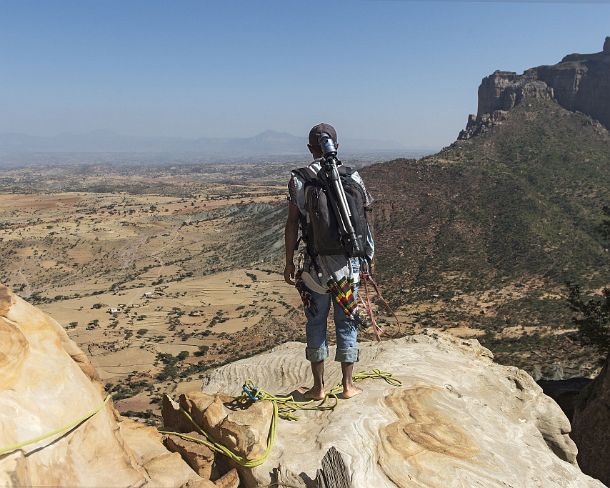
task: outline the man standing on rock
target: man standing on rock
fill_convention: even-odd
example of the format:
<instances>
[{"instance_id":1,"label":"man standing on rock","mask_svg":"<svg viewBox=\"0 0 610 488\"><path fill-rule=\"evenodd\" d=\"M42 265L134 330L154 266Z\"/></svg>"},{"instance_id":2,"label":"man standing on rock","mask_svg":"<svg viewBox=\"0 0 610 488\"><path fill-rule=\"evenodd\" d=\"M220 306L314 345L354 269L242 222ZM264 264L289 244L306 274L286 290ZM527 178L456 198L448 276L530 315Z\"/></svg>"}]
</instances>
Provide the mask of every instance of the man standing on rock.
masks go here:
<instances>
[{"instance_id":1,"label":"man standing on rock","mask_svg":"<svg viewBox=\"0 0 610 488\"><path fill-rule=\"evenodd\" d=\"M321 216L331 214L326 220L337 223L329 208L318 203L329 192L320 190L324 154L319 138L329 136L338 148L336 130L329 124L321 123L310 129L308 147L314 159L309 166L293 171L288 186L288 216L285 228L285 243L286 263L284 273L284 280L298 289L304 304L307 342L306 357L311 363L314 383L312 388L303 393L307 399L321 400L325 398L324 379L324 362L329 354L326 337L328 316L332 300L337 346L335 360L341 362L342 371L343 398L350 398L360 393L360 389L352 384L353 367L359 356L357 341L357 316L359 312L356 301L360 270L363 265L367 266L373 258L374 242L365 216L373 201L357 171L340 166L341 181L352 207L361 210L352 212L352 221L363 243L362 257L348 257L342 250L338 237L331 242L330 232L319 223ZM307 246L297 270L294 263L294 253L298 246L299 226L301 235ZM334 228L334 234L338 235L338 230Z\"/></svg>"}]
</instances>

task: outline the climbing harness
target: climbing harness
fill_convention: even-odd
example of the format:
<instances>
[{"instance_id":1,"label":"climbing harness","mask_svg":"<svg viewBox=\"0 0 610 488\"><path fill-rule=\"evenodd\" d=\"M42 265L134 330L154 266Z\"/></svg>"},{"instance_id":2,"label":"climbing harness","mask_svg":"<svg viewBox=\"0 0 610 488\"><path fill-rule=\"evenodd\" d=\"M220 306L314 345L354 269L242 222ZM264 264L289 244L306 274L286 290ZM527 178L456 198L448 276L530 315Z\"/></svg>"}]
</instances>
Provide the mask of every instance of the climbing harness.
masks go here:
<instances>
[{"instance_id":1,"label":"climbing harness","mask_svg":"<svg viewBox=\"0 0 610 488\"><path fill-rule=\"evenodd\" d=\"M199 426L187 411L180 407L182 414L192 423L195 428L205 439L198 438L177 432L160 430L160 434L174 435L184 439L205 445L213 451L231 459L243 467L252 468L262 465L269 458L276 436L276 426L278 418L295 422L299 417L294 413L300 410L331 411L337 406L342 385L338 384L327 393L324 399L316 403L316 400L300 401L295 400L293 396L277 396L255 386L252 380L247 380L242 387L243 393L233 401L240 405L244 405L250 401L254 402L267 400L273 403L273 413L266 448L262 455L257 458L250 460L234 452L216 440ZM378 369L353 374L353 381L358 382L368 379L381 379L392 386L402 386L401 381L388 372L383 372ZM335 400L330 406L326 404L328 399Z\"/></svg>"},{"instance_id":2,"label":"climbing harness","mask_svg":"<svg viewBox=\"0 0 610 488\"><path fill-rule=\"evenodd\" d=\"M313 313L317 313L317 306L312 298L312 293L307 287L304 282L302 278L302 269L297 272L295 279L295 287L299 293L302 302L305 308L309 310Z\"/></svg>"},{"instance_id":3,"label":"climbing harness","mask_svg":"<svg viewBox=\"0 0 610 488\"><path fill-rule=\"evenodd\" d=\"M16 451L24 447L49 438L55 435L66 432L80 424L88 420L102 410L113 394L109 394L100 405L90 412L78 419L50 432L28 440L9 446L0 449L0 455Z\"/></svg>"}]
</instances>

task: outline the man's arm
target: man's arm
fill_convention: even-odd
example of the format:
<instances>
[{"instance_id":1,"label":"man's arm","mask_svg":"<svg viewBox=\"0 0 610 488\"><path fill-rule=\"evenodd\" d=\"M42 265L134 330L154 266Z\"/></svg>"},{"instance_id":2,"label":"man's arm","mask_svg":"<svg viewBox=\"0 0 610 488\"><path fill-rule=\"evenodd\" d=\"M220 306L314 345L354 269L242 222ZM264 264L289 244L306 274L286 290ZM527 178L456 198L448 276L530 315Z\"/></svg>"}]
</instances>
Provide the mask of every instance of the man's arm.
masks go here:
<instances>
[{"instance_id":1,"label":"man's arm","mask_svg":"<svg viewBox=\"0 0 610 488\"><path fill-rule=\"evenodd\" d=\"M372 269L372 265L375 252L375 246L374 239L372 231L373 225L373 216L372 212L368 212L368 219L369 219L367 227L367 232L365 242L365 251L368 263Z\"/></svg>"},{"instance_id":2,"label":"man's arm","mask_svg":"<svg viewBox=\"0 0 610 488\"><path fill-rule=\"evenodd\" d=\"M368 191L360 174L355 170L352 175L352 179L360 185L365 195L365 208L367 215L367 220L368 224L367 233L365 241L365 251L368 263L372 268L372 263L375 251L375 245L372 230L374 226L374 221L372 207L374 200L372 196Z\"/></svg>"},{"instance_id":3,"label":"man's arm","mask_svg":"<svg viewBox=\"0 0 610 488\"><path fill-rule=\"evenodd\" d=\"M354 171L352 174L352 179L358 183L361 187L364 192L365 196L365 207L369 208L373 205L374 200L372 196L367 189L362 178L358 172L359 171Z\"/></svg>"},{"instance_id":4,"label":"man's arm","mask_svg":"<svg viewBox=\"0 0 610 488\"><path fill-rule=\"evenodd\" d=\"M294 277L295 279L294 252L298 239L298 235L300 211L297 206L290 202L288 206L288 215L285 227L285 248L286 262L284 272L284 278L287 283L293 285L295 284Z\"/></svg>"}]
</instances>

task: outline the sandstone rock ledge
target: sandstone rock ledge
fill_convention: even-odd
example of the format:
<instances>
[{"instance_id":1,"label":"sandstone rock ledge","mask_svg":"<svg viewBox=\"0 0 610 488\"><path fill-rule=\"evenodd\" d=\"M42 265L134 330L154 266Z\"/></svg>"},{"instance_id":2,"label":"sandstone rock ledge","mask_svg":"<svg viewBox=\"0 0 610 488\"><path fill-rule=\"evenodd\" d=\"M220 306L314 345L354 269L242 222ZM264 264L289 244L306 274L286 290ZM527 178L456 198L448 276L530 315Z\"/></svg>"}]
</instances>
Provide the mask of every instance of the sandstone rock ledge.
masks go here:
<instances>
[{"instance_id":1,"label":"sandstone rock ledge","mask_svg":"<svg viewBox=\"0 0 610 488\"><path fill-rule=\"evenodd\" d=\"M94 369L86 357L55 320L0 285L0 449L46 434L81 417L102 404L105 394ZM216 486L199 477L182 459L179 454L170 452L163 446L161 436L154 428L120 417L109 401L99 413L72 430L0 455L0 487L48 486L91 487L179 487L188 484L202 488Z\"/></svg>"},{"instance_id":2,"label":"sandstone rock ledge","mask_svg":"<svg viewBox=\"0 0 610 488\"><path fill-rule=\"evenodd\" d=\"M582 473L576 463L577 449L569 436L570 424L555 402L543 394L541 388L522 370L493 363L492 354L475 340L461 340L428 331L423 335L363 345L357 370L378 368L391 372L402 381L403 387L393 387L380 380L369 380L361 384L365 393L343 402L332 412L302 412L299 422L278 421L276 444L267 462L251 472L242 470L242 482L247 486L266 486L272 483L284 483L294 486L311 486L324 454L333 446L337 448L348 467L354 488L413 487L486 487L547 487L600 488L605 485ZM204 379L203 392L238 395L245 378L252 378L258 386L275 393L285 394L309 383L309 366L304 357L304 344L288 343L266 353L230 364L210 372ZM327 385L333 385L341 380L338 364L327 362Z\"/></svg>"},{"instance_id":3,"label":"sandstone rock ledge","mask_svg":"<svg viewBox=\"0 0 610 488\"><path fill-rule=\"evenodd\" d=\"M354 488L413 487L448 488L604 487L601 483L583 474L576 464L576 448L568 435L571 427L560 409L523 370L493 364L491 353L474 340L461 340L428 331L421 335L362 346L359 369L379 368L393 373L404 385L395 388L379 380L365 381L363 394L339 404L335 411L301 412L299 422L278 421L277 441L266 464L252 470L240 469L242 486L311 486L324 455L334 445L346 463ZM165 442L174 452L167 451L157 430L120 417L109 402L99 413L70 432L0 455L0 486L26 486L235 488L240 482L228 459L215 456L206 448L183 444L178 436L165 437ZM0 449L48 432L77 418L99 406L105 395L91 364L56 321L0 285ZM181 396L180 405L195 414L196 420L225 444L249 457L260 455L272 412L269 404L261 403L242 411L226 411L227 395L238 396L245 379L252 378L258 386L278 394L287 394L310 382L310 375L302 344L289 343L263 354L213 370L204 379L204 392ZM326 380L329 386L340 381L339 365L329 362ZM176 407L166 398L165 412L179 424ZM207 479L215 468L215 483ZM187 433L193 425L183 425Z\"/></svg>"}]
</instances>

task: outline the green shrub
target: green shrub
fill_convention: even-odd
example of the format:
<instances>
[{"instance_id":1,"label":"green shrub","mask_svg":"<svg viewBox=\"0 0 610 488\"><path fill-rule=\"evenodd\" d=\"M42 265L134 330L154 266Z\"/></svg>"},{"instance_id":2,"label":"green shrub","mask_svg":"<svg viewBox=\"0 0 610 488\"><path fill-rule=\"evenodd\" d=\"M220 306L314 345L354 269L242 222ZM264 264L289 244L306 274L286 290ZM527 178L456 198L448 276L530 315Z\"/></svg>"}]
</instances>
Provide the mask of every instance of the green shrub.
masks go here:
<instances>
[{"instance_id":1,"label":"green shrub","mask_svg":"<svg viewBox=\"0 0 610 488\"><path fill-rule=\"evenodd\" d=\"M204 355L208 352L209 348L209 346L205 345L200 345L198 351L196 351L193 356L200 357Z\"/></svg>"},{"instance_id":2,"label":"green shrub","mask_svg":"<svg viewBox=\"0 0 610 488\"><path fill-rule=\"evenodd\" d=\"M602 296L596 297L583 297L579 284L568 283L568 303L571 310L578 314L571 319L578 328L581 341L586 344L592 345L604 353L610 353L610 288L604 288Z\"/></svg>"}]
</instances>

